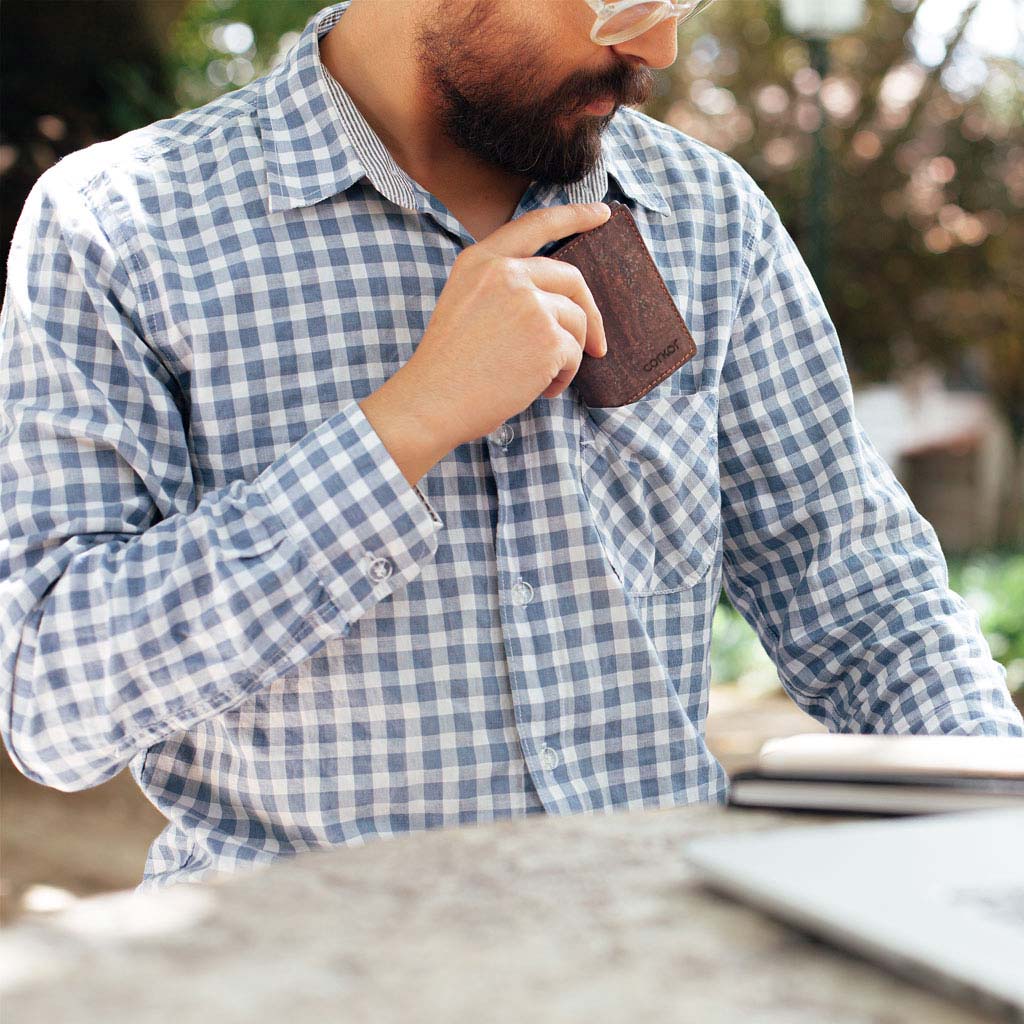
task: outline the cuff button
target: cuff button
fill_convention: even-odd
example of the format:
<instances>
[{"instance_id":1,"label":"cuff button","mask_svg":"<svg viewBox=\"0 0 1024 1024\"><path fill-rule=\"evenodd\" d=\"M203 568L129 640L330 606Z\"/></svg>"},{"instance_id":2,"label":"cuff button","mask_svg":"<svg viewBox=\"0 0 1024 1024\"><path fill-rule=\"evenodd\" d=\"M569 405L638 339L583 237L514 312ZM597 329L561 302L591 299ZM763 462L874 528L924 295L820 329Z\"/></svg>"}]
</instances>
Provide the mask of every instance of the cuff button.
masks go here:
<instances>
[{"instance_id":1,"label":"cuff button","mask_svg":"<svg viewBox=\"0 0 1024 1024\"><path fill-rule=\"evenodd\" d=\"M392 575L393 567L389 559L381 557L376 557L370 562L367 571L370 578L375 582L381 582L388 579Z\"/></svg>"}]
</instances>

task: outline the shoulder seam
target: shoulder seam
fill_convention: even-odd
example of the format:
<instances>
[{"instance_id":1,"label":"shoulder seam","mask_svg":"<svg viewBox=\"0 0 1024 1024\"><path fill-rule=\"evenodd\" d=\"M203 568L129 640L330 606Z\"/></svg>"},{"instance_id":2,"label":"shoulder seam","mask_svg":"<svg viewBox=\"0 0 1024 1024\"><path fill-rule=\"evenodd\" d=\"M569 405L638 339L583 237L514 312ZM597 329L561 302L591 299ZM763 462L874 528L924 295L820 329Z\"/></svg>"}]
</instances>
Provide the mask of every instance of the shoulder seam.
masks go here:
<instances>
[{"instance_id":1,"label":"shoulder seam","mask_svg":"<svg viewBox=\"0 0 1024 1024\"><path fill-rule=\"evenodd\" d=\"M236 117L225 123L216 123L208 126L196 134L188 137L170 137L160 140L155 140L132 154L133 158L141 164L147 164L153 160L176 150L182 150L189 146L200 142L216 133L236 123L238 118L245 117L255 120L255 103L247 105L239 110ZM109 168L103 167L74 187L85 197L90 196L100 181L108 178ZM86 152L84 148L68 154L55 164L55 168L76 153ZM103 140L92 145L101 145L105 142L116 142L121 136L108 140ZM190 112L184 111L174 117L179 117ZM91 212L96 212L90 204ZM145 125L139 129L153 126Z\"/></svg>"},{"instance_id":2,"label":"shoulder seam","mask_svg":"<svg viewBox=\"0 0 1024 1024\"><path fill-rule=\"evenodd\" d=\"M744 265L741 277L742 282L741 293L745 290L749 276L752 271L755 250L758 242L762 235L762 231L752 230L748 241L744 249L743 261ZM762 190L756 211L757 215L756 223L763 228L766 220L766 206L770 205L767 196Z\"/></svg>"}]
</instances>

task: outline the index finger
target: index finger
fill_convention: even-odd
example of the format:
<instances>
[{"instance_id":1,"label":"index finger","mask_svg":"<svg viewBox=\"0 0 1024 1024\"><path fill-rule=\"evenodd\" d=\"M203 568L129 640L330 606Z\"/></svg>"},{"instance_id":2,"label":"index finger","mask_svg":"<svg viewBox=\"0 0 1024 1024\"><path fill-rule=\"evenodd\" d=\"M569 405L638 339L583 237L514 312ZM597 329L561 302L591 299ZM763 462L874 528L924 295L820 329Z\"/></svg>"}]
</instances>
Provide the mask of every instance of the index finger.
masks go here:
<instances>
[{"instance_id":1,"label":"index finger","mask_svg":"<svg viewBox=\"0 0 1024 1024\"><path fill-rule=\"evenodd\" d=\"M525 267L535 285L542 290L567 296L579 306L586 314L587 328L584 352L594 357L603 357L608 350L602 314L581 271L572 264L547 257L530 257L517 261Z\"/></svg>"},{"instance_id":2,"label":"index finger","mask_svg":"<svg viewBox=\"0 0 1024 1024\"><path fill-rule=\"evenodd\" d=\"M610 207L604 203L587 204L576 203L558 205L530 211L496 229L477 245L503 256L525 258L531 256L549 242L561 239L578 232L588 231L603 224L611 214Z\"/></svg>"}]
</instances>

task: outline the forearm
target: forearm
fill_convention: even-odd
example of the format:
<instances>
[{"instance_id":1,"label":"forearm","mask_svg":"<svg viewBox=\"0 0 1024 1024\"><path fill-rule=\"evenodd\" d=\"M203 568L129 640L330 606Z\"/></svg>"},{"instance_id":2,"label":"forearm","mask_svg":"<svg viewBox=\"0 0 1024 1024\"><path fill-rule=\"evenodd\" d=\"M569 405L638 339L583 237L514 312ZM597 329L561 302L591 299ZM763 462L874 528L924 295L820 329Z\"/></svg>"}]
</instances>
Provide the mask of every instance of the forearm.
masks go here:
<instances>
[{"instance_id":1,"label":"forearm","mask_svg":"<svg viewBox=\"0 0 1024 1024\"><path fill-rule=\"evenodd\" d=\"M69 160L46 171L27 200L14 235L0 327L0 730L16 767L33 779L60 789L85 789L118 772L138 750L226 710L307 658L330 637L343 636L370 607L407 583L436 549L441 521L417 489L411 487L354 398L251 476L202 492L189 409L188 374L128 270L140 259L113 242Z\"/></svg>"},{"instance_id":2,"label":"forearm","mask_svg":"<svg viewBox=\"0 0 1024 1024\"><path fill-rule=\"evenodd\" d=\"M754 625L788 692L803 708L836 731L899 732L967 732L1024 736L1024 724L1009 698L1003 669L992 659L975 614L949 587L945 562L938 540L855 420L851 386L836 333L807 269L769 204L764 203L760 238L755 242L721 383L720 460L723 503L725 586L732 603Z\"/></svg>"},{"instance_id":3,"label":"forearm","mask_svg":"<svg viewBox=\"0 0 1024 1024\"><path fill-rule=\"evenodd\" d=\"M414 379L407 364L376 390L358 402L363 412L410 486L414 486L437 462L451 451L454 446L444 430L432 405L433 396Z\"/></svg>"},{"instance_id":4,"label":"forearm","mask_svg":"<svg viewBox=\"0 0 1024 1024\"><path fill-rule=\"evenodd\" d=\"M992 659L975 614L961 597L949 589L944 558L929 524L922 520L894 480L888 482L881 475L867 486L872 499L847 506L845 516L831 512L811 498L761 541L766 550L800 550L785 598L768 579L763 562L749 558L735 564L727 586L732 600L761 622L762 638L796 702L835 731L891 733L951 733L1024 736L1024 723L1009 698L1003 668Z\"/></svg>"},{"instance_id":5,"label":"forearm","mask_svg":"<svg viewBox=\"0 0 1024 1024\"><path fill-rule=\"evenodd\" d=\"M136 751L230 707L312 655L330 637L343 636L367 609L413 578L436 549L440 520L405 480L353 400L249 483L239 481L205 496L193 511L170 516L136 535L123 535L98 543L93 536L78 536L42 554L14 540L6 546L3 622L3 738L20 770L40 782L61 789L85 789L118 772ZM384 579L370 568L375 559L392 570Z\"/></svg>"}]
</instances>

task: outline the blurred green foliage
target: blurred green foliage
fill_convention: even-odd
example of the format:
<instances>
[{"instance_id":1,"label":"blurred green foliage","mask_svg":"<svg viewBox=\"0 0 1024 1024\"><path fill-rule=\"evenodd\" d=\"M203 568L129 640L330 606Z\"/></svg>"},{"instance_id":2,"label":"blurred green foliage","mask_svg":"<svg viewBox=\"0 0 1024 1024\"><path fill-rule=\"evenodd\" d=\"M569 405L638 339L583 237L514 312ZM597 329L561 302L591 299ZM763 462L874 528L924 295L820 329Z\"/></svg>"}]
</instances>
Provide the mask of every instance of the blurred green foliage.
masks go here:
<instances>
[{"instance_id":1,"label":"blurred green foliage","mask_svg":"<svg viewBox=\"0 0 1024 1024\"><path fill-rule=\"evenodd\" d=\"M178 21L169 42L166 55L174 84L175 98L179 109L190 109L268 72L297 40L302 29L315 12L329 5L325 0L191 0Z\"/></svg>"},{"instance_id":2,"label":"blurred green foliage","mask_svg":"<svg viewBox=\"0 0 1024 1024\"><path fill-rule=\"evenodd\" d=\"M983 630L994 655L1007 669L1011 689L1024 691L1024 554L1017 552L1003 556L993 553L950 562L950 584L978 612Z\"/></svg>"},{"instance_id":3,"label":"blurred green foliage","mask_svg":"<svg viewBox=\"0 0 1024 1024\"><path fill-rule=\"evenodd\" d=\"M982 629L993 655L1006 669L1009 689L1024 697L1024 552L993 552L949 561L950 587L963 597L979 617ZM754 631L731 605L724 593L713 624L711 659L713 684L737 684L755 693L781 688L773 663L763 649Z\"/></svg>"},{"instance_id":4,"label":"blurred green foliage","mask_svg":"<svg viewBox=\"0 0 1024 1024\"><path fill-rule=\"evenodd\" d=\"M750 692L757 694L782 689L774 664L760 643L754 630L733 607L723 592L713 622L710 658L712 685L737 685Z\"/></svg>"}]
</instances>

